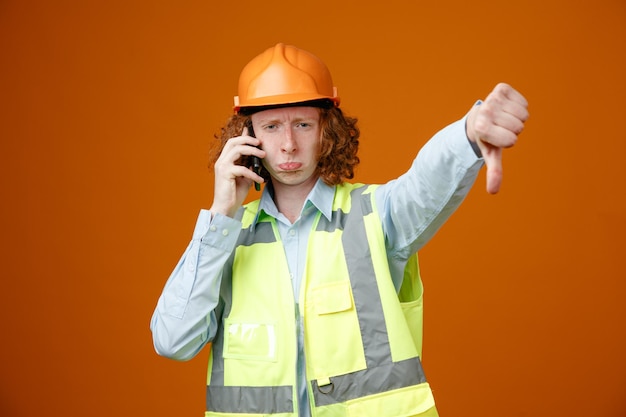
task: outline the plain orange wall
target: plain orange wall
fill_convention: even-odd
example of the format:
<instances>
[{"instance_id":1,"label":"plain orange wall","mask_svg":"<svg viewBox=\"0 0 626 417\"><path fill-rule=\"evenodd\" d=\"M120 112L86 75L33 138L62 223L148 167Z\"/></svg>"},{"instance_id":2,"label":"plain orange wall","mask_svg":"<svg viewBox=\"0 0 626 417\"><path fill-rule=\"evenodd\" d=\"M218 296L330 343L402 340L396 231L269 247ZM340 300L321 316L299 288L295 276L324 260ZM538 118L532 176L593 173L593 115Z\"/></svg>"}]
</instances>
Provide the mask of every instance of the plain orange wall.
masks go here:
<instances>
[{"instance_id":1,"label":"plain orange wall","mask_svg":"<svg viewBox=\"0 0 626 417\"><path fill-rule=\"evenodd\" d=\"M626 270L624 263L626 237L626 133L626 3L622 0L443 1L432 2L388 0L383 2L321 0L316 2L272 1L29 1L5 0L0 3L0 93L2 273L0 368L0 415L9 417L52 416L202 416L207 352L184 364L157 357L152 348L148 322L164 283L190 238L197 211L211 203L212 174L206 168L209 143L229 113L240 69L252 57L280 40L315 52L330 66L346 112L359 117L363 135L358 181L384 182L405 171L417 150L437 130L459 118L500 80L511 83L529 98L531 117L517 147L505 153L503 190L497 197L484 193L484 172L463 206L420 254L426 290L425 364L442 416L582 416L617 417L626 415Z\"/></svg>"}]
</instances>

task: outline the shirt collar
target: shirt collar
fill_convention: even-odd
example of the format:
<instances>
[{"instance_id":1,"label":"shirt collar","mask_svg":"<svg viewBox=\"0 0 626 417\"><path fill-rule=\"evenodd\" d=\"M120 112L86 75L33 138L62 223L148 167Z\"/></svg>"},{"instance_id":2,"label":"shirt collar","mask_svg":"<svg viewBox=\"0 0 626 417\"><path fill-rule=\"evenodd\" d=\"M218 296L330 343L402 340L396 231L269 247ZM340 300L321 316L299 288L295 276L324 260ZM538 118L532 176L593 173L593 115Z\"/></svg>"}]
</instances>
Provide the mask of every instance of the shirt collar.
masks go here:
<instances>
[{"instance_id":1,"label":"shirt collar","mask_svg":"<svg viewBox=\"0 0 626 417\"><path fill-rule=\"evenodd\" d=\"M335 192L335 187L325 184L321 178L318 178L317 182L307 197L303 206L302 212L313 206L325 216L330 222L332 215L332 208ZM273 189L270 181L264 189L260 198L259 209L254 220L253 224L257 223L261 217L266 215L274 218L278 218L280 214L273 199Z\"/></svg>"}]
</instances>

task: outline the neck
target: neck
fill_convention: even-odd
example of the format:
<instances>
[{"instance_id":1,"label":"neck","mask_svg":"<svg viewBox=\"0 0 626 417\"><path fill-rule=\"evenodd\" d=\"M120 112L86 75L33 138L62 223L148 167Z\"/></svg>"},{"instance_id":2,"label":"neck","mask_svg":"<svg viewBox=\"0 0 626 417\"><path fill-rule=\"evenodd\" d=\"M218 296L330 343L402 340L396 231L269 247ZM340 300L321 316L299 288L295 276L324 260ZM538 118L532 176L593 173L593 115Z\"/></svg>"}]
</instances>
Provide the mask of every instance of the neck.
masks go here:
<instances>
[{"instance_id":1,"label":"neck","mask_svg":"<svg viewBox=\"0 0 626 417\"><path fill-rule=\"evenodd\" d=\"M277 183L273 184L274 192L274 201L280 213L281 213L292 223L294 223L300 215L305 201L310 192L315 186L317 178L313 177L305 183L296 185L292 185Z\"/></svg>"}]
</instances>

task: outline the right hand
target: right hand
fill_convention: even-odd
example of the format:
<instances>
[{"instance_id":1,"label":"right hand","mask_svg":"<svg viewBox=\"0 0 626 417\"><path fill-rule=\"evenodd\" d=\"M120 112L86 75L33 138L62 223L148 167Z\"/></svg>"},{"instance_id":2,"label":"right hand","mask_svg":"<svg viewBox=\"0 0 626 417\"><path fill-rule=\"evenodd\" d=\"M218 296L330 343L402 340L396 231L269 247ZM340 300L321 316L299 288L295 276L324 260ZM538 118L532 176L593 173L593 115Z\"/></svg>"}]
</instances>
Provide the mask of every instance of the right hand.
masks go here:
<instances>
[{"instance_id":1,"label":"right hand","mask_svg":"<svg viewBox=\"0 0 626 417\"><path fill-rule=\"evenodd\" d=\"M265 157L265 152L257 147L261 143L259 139L249 136L247 127L244 127L242 135L228 140L214 166L215 172L214 198L212 206L210 210L213 214L218 213L225 215L229 217L234 217L238 209L242 204L248 194L250 188L254 182L263 183L264 179L247 167L235 163L243 156L255 155L262 159Z\"/></svg>"}]
</instances>

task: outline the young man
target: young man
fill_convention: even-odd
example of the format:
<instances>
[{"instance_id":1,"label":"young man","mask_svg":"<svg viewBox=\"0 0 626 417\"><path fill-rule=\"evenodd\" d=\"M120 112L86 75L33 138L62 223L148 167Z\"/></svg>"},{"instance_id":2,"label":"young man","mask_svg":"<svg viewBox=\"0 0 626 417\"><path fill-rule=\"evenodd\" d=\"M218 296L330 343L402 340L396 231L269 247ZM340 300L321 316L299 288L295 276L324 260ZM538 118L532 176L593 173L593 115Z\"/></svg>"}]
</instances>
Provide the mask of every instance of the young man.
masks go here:
<instances>
[{"instance_id":1,"label":"young man","mask_svg":"<svg viewBox=\"0 0 626 417\"><path fill-rule=\"evenodd\" d=\"M279 44L253 59L241 73L234 114L222 131L221 148L214 163L215 185L212 208L201 211L190 244L163 289L151 322L155 348L160 355L179 360L189 360L211 341L207 388L207 416L266 415L297 416L437 416L434 400L421 366L421 286L416 251L426 243L464 199L483 164L487 165L487 191L497 193L501 181L501 150L514 144L528 116L526 99L511 87L501 83L463 118L442 130L422 148L408 172L396 179L380 186L347 183L356 167L359 132L356 119L344 115L328 69L316 56L294 47ZM241 207L253 183L266 183L261 199Z\"/></svg>"}]
</instances>

